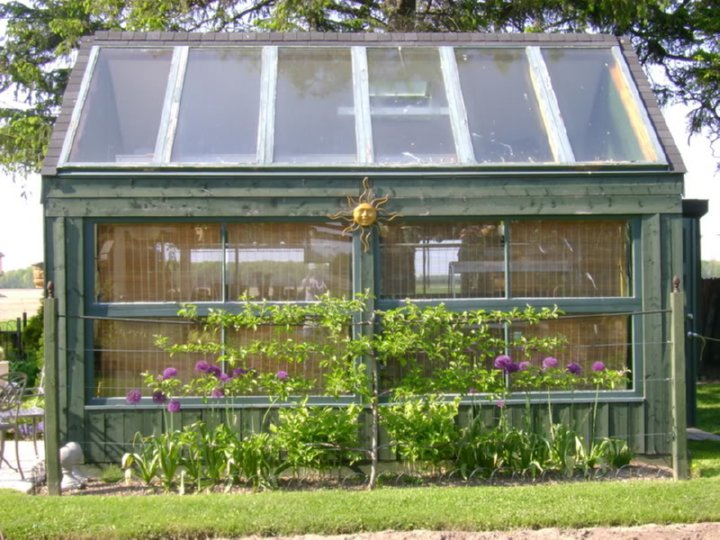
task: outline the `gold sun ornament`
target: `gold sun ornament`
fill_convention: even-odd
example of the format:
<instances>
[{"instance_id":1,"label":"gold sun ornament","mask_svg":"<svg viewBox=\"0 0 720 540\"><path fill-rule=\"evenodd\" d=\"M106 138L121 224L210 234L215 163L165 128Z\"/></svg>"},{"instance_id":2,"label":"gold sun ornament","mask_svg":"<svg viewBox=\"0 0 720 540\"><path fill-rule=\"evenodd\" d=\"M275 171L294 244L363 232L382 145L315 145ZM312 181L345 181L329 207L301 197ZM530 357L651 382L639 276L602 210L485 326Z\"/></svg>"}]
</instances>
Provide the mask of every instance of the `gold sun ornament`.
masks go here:
<instances>
[{"instance_id":1,"label":"gold sun ornament","mask_svg":"<svg viewBox=\"0 0 720 540\"><path fill-rule=\"evenodd\" d=\"M357 199L347 195L347 201L348 207L335 214L328 216L332 220L341 219L349 223L349 225L343 229L343 233L348 234L359 230L363 251L367 252L369 248L369 238L373 227L377 226L379 218L389 222L400 214L393 212L388 212L382 207L389 201L389 196L379 197L375 197L372 189L370 186L369 178L365 177L362 181L363 190Z\"/></svg>"}]
</instances>

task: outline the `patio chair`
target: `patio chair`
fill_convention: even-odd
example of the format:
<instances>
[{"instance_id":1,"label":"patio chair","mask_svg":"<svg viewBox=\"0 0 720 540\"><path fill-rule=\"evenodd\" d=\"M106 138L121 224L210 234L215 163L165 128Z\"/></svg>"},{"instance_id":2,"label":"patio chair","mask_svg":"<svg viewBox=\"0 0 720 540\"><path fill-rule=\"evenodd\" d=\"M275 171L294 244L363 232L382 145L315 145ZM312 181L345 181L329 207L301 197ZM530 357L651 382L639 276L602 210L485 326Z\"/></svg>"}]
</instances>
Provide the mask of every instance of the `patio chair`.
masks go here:
<instances>
[{"instance_id":1,"label":"patio chair","mask_svg":"<svg viewBox=\"0 0 720 540\"><path fill-rule=\"evenodd\" d=\"M0 468L4 461L10 468L19 472L22 479L24 480L24 475L20 464L19 441L20 436L19 431L19 413L27 382L27 378L26 374L18 372L12 372L8 374L0 376ZM4 455L5 445L5 432L13 430L15 437L15 453L17 468L13 467Z\"/></svg>"}]
</instances>

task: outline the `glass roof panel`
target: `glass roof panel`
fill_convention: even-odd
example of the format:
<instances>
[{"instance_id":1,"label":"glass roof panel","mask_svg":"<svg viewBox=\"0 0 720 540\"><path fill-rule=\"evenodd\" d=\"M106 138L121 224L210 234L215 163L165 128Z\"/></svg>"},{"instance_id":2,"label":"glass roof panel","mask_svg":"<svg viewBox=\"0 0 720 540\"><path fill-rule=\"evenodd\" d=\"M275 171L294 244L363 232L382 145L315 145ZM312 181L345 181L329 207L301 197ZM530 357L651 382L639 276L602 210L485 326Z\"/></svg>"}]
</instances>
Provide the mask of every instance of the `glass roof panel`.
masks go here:
<instances>
[{"instance_id":1,"label":"glass roof panel","mask_svg":"<svg viewBox=\"0 0 720 540\"><path fill-rule=\"evenodd\" d=\"M543 54L573 151L577 162L588 162L657 161L657 155L648 138L645 125L640 119L632 96L629 91L621 70L610 49L593 49L543 48Z\"/></svg>"},{"instance_id":2,"label":"glass roof panel","mask_svg":"<svg viewBox=\"0 0 720 540\"><path fill-rule=\"evenodd\" d=\"M164 100L173 49L138 49L102 48L99 54L69 158L73 162L153 162L158 131Z\"/></svg>"},{"instance_id":3,"label":"glass roof panel","mask_svg":"<svg viewBox=\"0 0 720 540\"><path fill-rule=\"evenodd\" d=\"M458 162L450 123L449 112L438 49L426 47L397 47L393 48L368 48L368 56L370 103L374 150L376 162L385 163L399 163L452 164Z\"/></svg>"},{"instance_id":4,"label":"glass roof panel","mask_svg":"<svg viewBox=\"0 0 720 540\"><path fill-rule=\"evenodd\" d=\"M257 154L258 116L260 95L261 48L243 48L201 49L190 49L183 87L177 127L171 160L177 162L217 162L242 163L255 162Z\"/></svg>"},{"instance_id":5,"label":"glass roof panel","mask_svg":"<svg viewBox=\"0 0 720 540\"><path fill-rule=\"evenodd\" d=\"M350 49L318 48L280 48L278 59L277 101L276 106L273 162L290 163L352 163L356 161L355 122L353 102L352 70Z\"/></svg>"},{"instance_id":6,"label":"glass roof panel","mask_svg":"<svg viewBox=\"0 0 720 540\"><path fill-rule=\"evenodd\" d=\"M524 49L478 48L456 48L455 53L476 161L480 163L495 162L553 162L553 157L533 87L527 57Z\"/></svg>"}]
</instances>

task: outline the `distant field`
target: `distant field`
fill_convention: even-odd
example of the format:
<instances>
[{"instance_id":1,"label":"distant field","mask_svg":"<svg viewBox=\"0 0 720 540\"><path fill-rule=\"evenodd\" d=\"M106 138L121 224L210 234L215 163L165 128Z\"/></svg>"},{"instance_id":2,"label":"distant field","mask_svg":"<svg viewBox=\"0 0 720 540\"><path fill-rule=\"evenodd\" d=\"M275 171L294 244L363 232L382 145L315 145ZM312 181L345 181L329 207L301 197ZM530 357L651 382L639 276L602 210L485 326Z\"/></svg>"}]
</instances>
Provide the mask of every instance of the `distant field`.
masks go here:
<instances>
[{"instance_id":1,"label":"distant field","mask_svg":"<svg viewBox=\"0 0 720 540\"><path fill-rule=\"evenodd\" d=\"M0 321L12 320L22 316L24 311L30 316L34 315L39 308L43 290L41 289L0 289Z\"/></svg>"}]
</instances>

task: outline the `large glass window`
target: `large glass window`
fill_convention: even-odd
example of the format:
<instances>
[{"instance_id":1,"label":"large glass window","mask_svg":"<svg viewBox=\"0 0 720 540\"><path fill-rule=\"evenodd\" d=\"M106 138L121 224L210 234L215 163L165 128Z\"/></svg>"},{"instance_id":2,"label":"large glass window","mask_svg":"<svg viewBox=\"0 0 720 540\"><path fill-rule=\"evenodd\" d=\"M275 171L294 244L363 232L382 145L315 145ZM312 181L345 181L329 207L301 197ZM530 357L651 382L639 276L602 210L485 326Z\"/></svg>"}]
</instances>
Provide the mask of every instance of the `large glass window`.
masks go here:
<instances>
[{"instance_id":1,"label":"large glass window","mask_svg":"<svg viewBox=\"0 0 720 540\"><path fill-rule=\"evenodd\" d=\"M341 224L272 223L251 223L222 225L217 223L160 223L116 224L97 224L96 235L96 301L104 303L181 302L218 302L226 299L232 301L244 294L273 301L314 300L317 296L326 292L336 296L349 295L351 290L351 238L343 233ZM223 230L227 231L227 240L223 242Z\"/></svg>"},{"instance_id":2,"label":"large glass window","mask_svg":"<svg viewBox=\"0 0 720 540\"><path fill-rule=\"evenodd\" d=\"M494 221L489 220L476 222L428 223L393 222L384 227L380 240L381 270L379 277L381 298L483 298L514 297L549 298L572 297L630 297L630 229L627 220L562 220Z\"/></svg>"},{"instance_id":3,"label":"large glass window","mask_svg":"<svg viewBox=\"0 0 720 540\"><path fill-rule=\"evenodd\" d=\"M282 301L313 300L319 295L328 292L334 296L350 295L351 289L351 238L342 233L342 226L335 224L312 225L295 223L275 224L229 224L228 229L228 243L226 248L227 280L230 300L244 294L265 299Z\"/></svg>"},{"instance_id":4,"label":"large glass window","mask_svg":"<svg viewBox=\"0 0 720 540\"><path fill-rule=\"evenodd\" d=\"M576 161L601 161L608 162L631 161L657 161L657 156L647 137L646 127L639 117L637 106L628 88L620 68L609 49L573 49L545 48L543 53Z\"/></svg>"},{"instance_id":5,"label":"large glass window","mask_svg":"<svg viewBox=\"0 0 720 540\"><path fill-rule=\"evenodd\" d=\"M381 163L429 163L436 164L455 163L457 159L450 123L448 106L438 50L434 48L397 47L393 48L368 48L368 58L370 102L375 161Z\"/></svg>"},{"instance_id":6,"label":"large glass window","mask_svg":"<svg viewBox=\"0 0 720 540\"><path fill-rule=\"evenodd\" d=\"M351 163L356 161L355 126L350 50L346 49L301 49L281 48L279 52L274 156L273 161L283 163Z\"/></svg>"},{"instance_id":7,"label":"large glass window","mask_svg":"<svg viewBox=\"0 0 720 540\"><path fill-rule=\"evenodd\" d=\"M96 299L100 302L217 301L222 300L222 248L219 224L169 223L149 224L101 224L97 226L96 277Z\"/></svg>"},{"instance_id":8,"label":"large glass window","mask_svg":"<svg viewBox=\"0 0 720 540\"><path fill-rule=\"evenodd\" d=\"M192 49L189 53L172 156L172 161L185 162L237 162L244 163L256 161L259 112L261 61L259 48L224 48L220 49Z\"/></svg>"},{"instance_id":9,"label":"large glass window","mask_svg":"<svg viewBox=\"0 0 720 540\"><path fill-rule=\"evenodd\" d=\"M532 83L527 57L524 49L457 48L455 53L475 157L477 163L538 162L552 162L553 158Z\"/></svg>"},{"instance_id":10,"label":"large glass window","mask_svg":"<svg viewBox=\"0 0 720 540\"><path fill-rule=\"evenodd\" d=\"M95 69L69 158L73 162L149 162L153 161L159 125L163 107L173 49L146 50L102 48L99 53Z\"/></svg>"},{"instance_id":11,"label":"large glass window","mask_svg":"<svg viewBox=\"0 0 720 540\"><path fill-rule=\"evenodd\" d=\"M621 297L630 295L630 237L629 224L625 221L582 221L578 220L568 221L543 220L511 222L510 253L509 265L511 281L511 295L517 297Z\"/></svg>"},{"instance_id":12,"label":"large glass window","mask_svg":"<svg viewBox=\"0 0 720 540\"><path fill-rule=\"evenodd\" d=\"M464 298L477 297L486 298L505 296L503 224L498 221L482 222L430 223L389 223L383 230L380 240L381 257L380 296L386 298Z\"/></svg>"}]
</instances>

